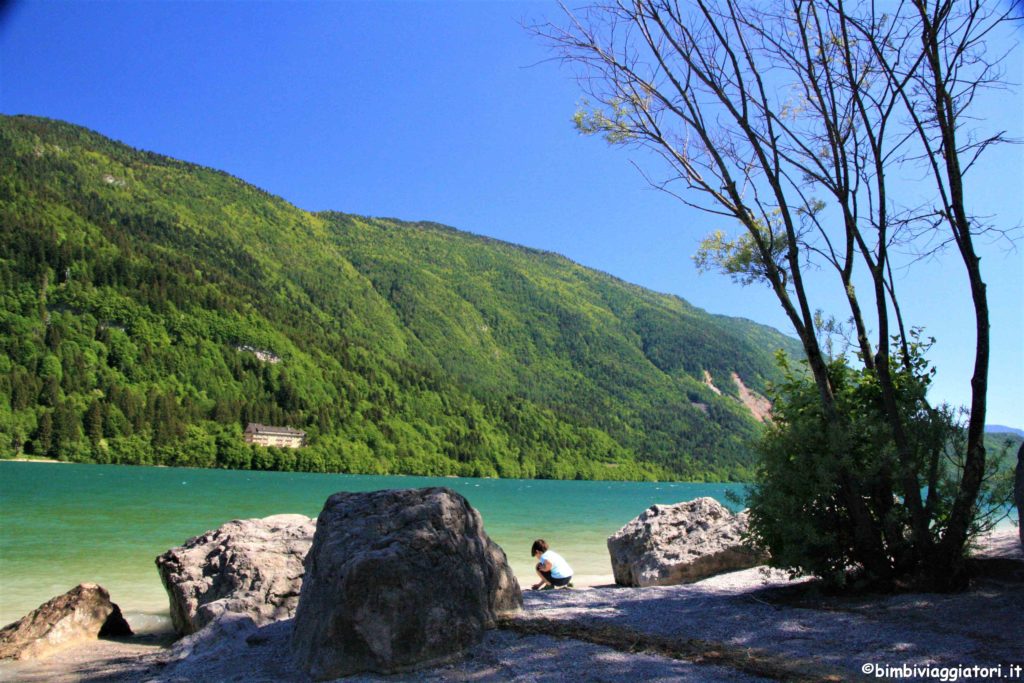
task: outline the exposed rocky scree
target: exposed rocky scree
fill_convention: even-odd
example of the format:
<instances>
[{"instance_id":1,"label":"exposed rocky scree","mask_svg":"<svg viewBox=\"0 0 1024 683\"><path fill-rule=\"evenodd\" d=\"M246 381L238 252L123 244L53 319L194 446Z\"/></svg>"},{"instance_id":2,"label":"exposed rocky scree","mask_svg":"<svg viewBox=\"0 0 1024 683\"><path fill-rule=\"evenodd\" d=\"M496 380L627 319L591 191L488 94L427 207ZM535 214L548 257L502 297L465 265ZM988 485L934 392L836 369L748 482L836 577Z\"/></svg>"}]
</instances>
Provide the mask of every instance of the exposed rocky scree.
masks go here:
<instances>
[{"instance_id":1,"label":"exposed rocky scree","mask_svg":"<svg viewBox=\"0 0 1024 683\"><path fill-rule=\"evenodd\" d=\"M747 512L734 514L711 497L702 497L692 501L670 505L653 505L607 540L615 580L618 585L640 587L689 583L722 573L744 569L765 563L766 557L746 546L742 540L748 524Z\"/></svg>"}]
</instances>

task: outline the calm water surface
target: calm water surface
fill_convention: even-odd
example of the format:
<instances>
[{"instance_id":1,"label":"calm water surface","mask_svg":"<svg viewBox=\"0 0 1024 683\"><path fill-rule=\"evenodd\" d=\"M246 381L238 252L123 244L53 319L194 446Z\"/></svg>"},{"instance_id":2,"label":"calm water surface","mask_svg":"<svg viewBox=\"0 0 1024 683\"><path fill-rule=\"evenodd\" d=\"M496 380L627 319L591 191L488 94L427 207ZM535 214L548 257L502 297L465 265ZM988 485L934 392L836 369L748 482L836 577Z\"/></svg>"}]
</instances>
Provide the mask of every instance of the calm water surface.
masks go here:
<instances>
[{"instance_id":1,"label":"calm water surface","mask_svg":"<svg viewBox=\"0 0 1024 683\"><path fill-rule=\"evenodd\" d=\"M611 575L605 539L653 503L673 503L709 495L734 508L725 497L727 490L742 493L741 485L470 479L290 473L37 463L0 462L0 625L14 621L43 602L83 581L97 582L106 587L136 630L151 630L167 626L167 599L155 568L154 557L188 539L233 519L297 512L316 518L326 498L334 492L446 485L464 495L482 515L486 531L506 552L513 569L523 582L534 580L529 547L535 538L544 537L571 562L577 575Z\"/></svg>"}]
</instances>

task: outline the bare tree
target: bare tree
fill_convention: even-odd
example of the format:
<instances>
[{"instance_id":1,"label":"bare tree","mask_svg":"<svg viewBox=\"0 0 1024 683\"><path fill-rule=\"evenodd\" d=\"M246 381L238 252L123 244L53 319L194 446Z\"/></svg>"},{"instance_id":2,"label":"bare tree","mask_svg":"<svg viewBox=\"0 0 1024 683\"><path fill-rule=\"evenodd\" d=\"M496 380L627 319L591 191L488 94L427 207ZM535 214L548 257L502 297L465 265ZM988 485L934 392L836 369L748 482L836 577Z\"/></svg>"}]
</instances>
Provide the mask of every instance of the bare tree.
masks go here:
<instances>
[{"instance_id":1,"label":"bare tree","mask_svg":"<svg viewBox=\"0 0 1024 683\"><path fill-rule=\"evenodd\" d=\"M970 214L963 181L986 148L1005 139L999 132L979 138L968 115L980 90L1001 86L1000 56L989 54L986 39L998 25L1012 19L1008 10L982 0L909 0L885 6L836 0L789 0L776 4L739 0L617 0L567 12L568 24L534 27L568 61L582 66L579 80L589 99L575 119L580 131L603 134L613 144L639 145L658 154L668 170L663 179L648 171L648 180L687 204L738 221L744 230L734 239L718 231L705 240L697 257L699 267L720 269L744 284L763 282L771 287L801 340L826 420L836 419L833 381L815 322L818 314L806 278L810 267L833 270L844 293L856 351L866 370L878 379L880 400L898 456L865 493L842 468L838 476L861 563L882 582L910 572L955 576L970 532L987 463L983 440L989 355L988 306L975 243L981 233L996 231ZM977 321L971 404L960 476L951 511L940 511L939 482L943 449L934 448L924 465L907 431L907 410L900 406L894 371L915 372L914 330L904 318L893 274L897 255L922 256L953 244L963 263ZM909 174L918 177L914 203L902 199Z\"/></svg>"}]
</instances>

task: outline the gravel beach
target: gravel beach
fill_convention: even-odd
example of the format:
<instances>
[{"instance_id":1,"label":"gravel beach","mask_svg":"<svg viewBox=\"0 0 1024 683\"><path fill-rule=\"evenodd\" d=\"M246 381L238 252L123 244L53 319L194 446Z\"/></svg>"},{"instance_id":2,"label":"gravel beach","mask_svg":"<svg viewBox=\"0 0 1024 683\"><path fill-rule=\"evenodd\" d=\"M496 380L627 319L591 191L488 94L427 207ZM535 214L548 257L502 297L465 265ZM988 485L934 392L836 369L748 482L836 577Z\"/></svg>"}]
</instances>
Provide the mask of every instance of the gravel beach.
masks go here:
<instances>
[{"instance_id":1,"label":"gravel beach","mask_svg":"<svg viewBox=\"0 0 1024 683\"><path fill-rule=\"evenodd\" d=\"M506 621L459 662L400 676L356 676L347 681L648 681L885 680L875 672L904 666L951 670L957 667L1002 667L1003 680L1024 679L1019 673L1011 677L1013 665L1024 665L1024 644L1019 623L1024 611L1024 557L1014 528L1004 528L985 538L977 555L986 567L965 593L846 597L823 596L778 572L754 569L719 576L695 584L637 589L604 587L551 591L524 591L524 613ZM156 635L122 641L102 641L88 647L63 652L40 662L0 662L0 679L11 681L248 681L305 680L290 664L286 650L292 622L284 621L259 629L241 618L212 635L199 634L172 645L169 637ZM938 680L930 676L910 676L903 679Z\"/></svg>"}]
</instances>

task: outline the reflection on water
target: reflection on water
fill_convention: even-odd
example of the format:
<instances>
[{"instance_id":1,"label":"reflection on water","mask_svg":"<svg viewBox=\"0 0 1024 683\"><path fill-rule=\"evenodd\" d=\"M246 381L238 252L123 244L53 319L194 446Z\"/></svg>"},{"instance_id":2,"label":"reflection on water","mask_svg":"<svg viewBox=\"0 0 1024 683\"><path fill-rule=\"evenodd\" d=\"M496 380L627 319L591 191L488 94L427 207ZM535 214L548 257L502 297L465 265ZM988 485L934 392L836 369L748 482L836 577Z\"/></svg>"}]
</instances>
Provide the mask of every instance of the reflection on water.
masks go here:
<instances>
[{"instance_id":1,"label":"reflection on water","mask_svg":"<svg viewBox=\"0 0 1024 683\"><path fill-rule=\"evenodd\" d=\"M167 600L153 561L158 554L228 520L294 512L316 517L325 499L334 492L446 485L464 495L482 514L486 531L505 550L512 567L523 583L533 582L533 561L528 551L533 540L541 536L570 561L577 575L611 575L605 539L651 504L679 502L708 494L735 509L725 497L726 490L742 493L741 485L709 484L506 480L314 474L34 463L0 462L0 625L15 620L43 602L81 582L97 582L107 588L136 631L163 630L168 623Z\"/></svg>"}]
</instances>

